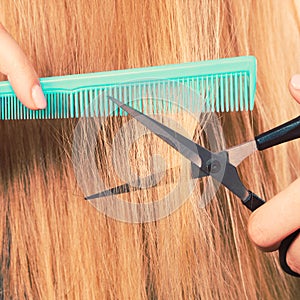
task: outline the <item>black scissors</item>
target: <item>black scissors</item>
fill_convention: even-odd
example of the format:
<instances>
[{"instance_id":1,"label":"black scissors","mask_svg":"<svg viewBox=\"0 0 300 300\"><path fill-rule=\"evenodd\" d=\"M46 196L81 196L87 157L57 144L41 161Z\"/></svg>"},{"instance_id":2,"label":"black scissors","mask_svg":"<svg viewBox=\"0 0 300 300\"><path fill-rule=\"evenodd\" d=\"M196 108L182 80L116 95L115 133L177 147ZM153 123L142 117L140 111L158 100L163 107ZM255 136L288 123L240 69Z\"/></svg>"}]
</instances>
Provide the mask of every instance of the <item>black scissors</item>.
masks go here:
<instances>
[{"instance_id":1,"label":"black scissors","mask_svg":"<svg viewBox=\"0 0 300 300\"><path fill-rule=\"evenodd\" d=\"M191 161L192 167L192 178L199 178L207 176L211 176L240 198L243 204L249 209L253 211L265 203L265 201L246 188L242 182L237 172L236 166L240 164L244 159L257 150L263 150L268 148L300 137L300 116L288 122L258 136L252 141L228 149L218 153L214 153L210 151L163 124L121 102L116 98L109 96L108 98L117 105L176 150L189 160ZM286 259L286 254L289 247L292 242L300 232L300 228L298 230L283 240L279 249L279 258L282 269L287 273L296 277L300 277L300 275L291 270L287 264ZM128 192L132 190L128 183L85 198L88 200L98 198L114 194L118 194ZM150 175L146 180L155 180L154 175Z\"/></svg>"}]
</instances>

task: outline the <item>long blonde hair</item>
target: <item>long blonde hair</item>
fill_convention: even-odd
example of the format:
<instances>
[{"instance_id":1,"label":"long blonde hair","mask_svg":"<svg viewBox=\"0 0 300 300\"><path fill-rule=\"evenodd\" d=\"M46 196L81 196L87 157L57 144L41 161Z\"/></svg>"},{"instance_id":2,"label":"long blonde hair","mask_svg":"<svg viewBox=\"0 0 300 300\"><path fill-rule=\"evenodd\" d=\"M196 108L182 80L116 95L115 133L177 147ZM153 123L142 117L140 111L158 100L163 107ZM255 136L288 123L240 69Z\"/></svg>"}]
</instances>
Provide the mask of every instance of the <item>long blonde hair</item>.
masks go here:
<instances>
[{"instance_id":1,"label":"long blonde hair","mask_svg":"<svg viewBox=\"0 0 300 300\"><path fill-rule=\"evenodd\" d=\"M299 297L299 282L283 274L278 264L276 255L262 253L255 249L247 237L247 220L250 214L231 193L221 187L214 199L202 209L197 204L201 196L200 186L183 205L168 217L152 222L140 224L124 223L105 216L84 200L84 196L78 188L70 157L72 137L76 120L44 121L4 122L0 123L0 196L3 200L0 207L1 261L1 290L4 298L23 299L280 299L294 299ZM30 57L40 76L49 76L166 64L251 54L258 58L258 80L256 102L254 112L220 114L227 146L231 146L252 138L256 134L294 117L298 107L290 99L287 88L288 78L300 69L300 24L296 1L265 0L217 1L204 0L198 1L167 0L151 1L118 0L30 1L17 0L0 2L0 19ZM246 186L268 200L299 175L300 155L299 143L293 142L251 157L239 169ZM157 139L152 139L151 148L152 153L166 146ZM142 153L149 151L149 142L146 138L137 148ZM99 147L99 162L106 160L106 145ZM144 193L143 201L151 201L151 193ZM196 129L185 120L187 130ZM106 128L108 137L114 126Z\"/></svg>"}]
</instances>

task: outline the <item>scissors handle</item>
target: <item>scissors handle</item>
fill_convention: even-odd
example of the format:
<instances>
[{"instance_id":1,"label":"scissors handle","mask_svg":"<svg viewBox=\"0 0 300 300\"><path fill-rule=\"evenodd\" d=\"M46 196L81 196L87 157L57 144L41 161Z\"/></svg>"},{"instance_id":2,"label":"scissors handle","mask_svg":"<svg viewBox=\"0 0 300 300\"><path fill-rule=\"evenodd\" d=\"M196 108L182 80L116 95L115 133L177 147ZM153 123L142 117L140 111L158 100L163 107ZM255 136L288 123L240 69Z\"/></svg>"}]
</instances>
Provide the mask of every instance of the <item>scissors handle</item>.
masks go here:
<instances>
[{"instance_id":1,"label":"scissors handle","mask_svg":"<svg viewBox=\"0 0 300 300\"><path fill-rule=\"evenodd\" d=\"M264 133L259 135L255 138L258 151L259 150L263 150L282 143L290 141L295 139L300 138L300 115L298 117L268 131ZM286 255L289 247L300 232L300 229L299 229L284 239L281 244L279 248L279 256L280 264L283 270L287 273L296 277L300 277L300 274L296 273L290 269L286 261Z\"/></svg>"},{"instance_id":2,"label":"scissors handle","mask_svg":"<svg viewBox=\"0 0 300 300\"><path fill-rule=\"evenodd\" d=\"M300 277L300 274L297 273L291 270L286 261L286 255L290 245L291 245L294 240L300 233L300 229L299 229L284 239L281 244L279 250L279 256L280 264L283 270L287 273L295 277Z\"/></svg>"},{"instance_id":3,"label":"scissors handle","mask_svg":"<svg viewBox=\"0 0 300 300\"><path fill-rule=\"evenodd\" d=\"M294 119L289 121L255 137L257 148L259 150L263 150L282 143L290 141L295 139L300 138L300 116L299 116Z\"/></svg>"},{"instance_id":4,"label":"scissors handle","mask_svg":"<svg viewBox=\"0 0 300 300\"><path fill-rule=\"evenodd\" d=\"M284 239L281 243L281 244L279 248L279 259L281 267L286 273L295 277L300 277L300 274L297 273L291 270L286 261L286 258L287 252L290 246L294 240L300 233L300 229L299 229ZM254 202L252 202L256 205L246 205L249 210L254 211L263 204L260 203L262 202L257 202L255 197L257 197L254 193L252 196L254 200Z\"/></svg>"}]
</instances>

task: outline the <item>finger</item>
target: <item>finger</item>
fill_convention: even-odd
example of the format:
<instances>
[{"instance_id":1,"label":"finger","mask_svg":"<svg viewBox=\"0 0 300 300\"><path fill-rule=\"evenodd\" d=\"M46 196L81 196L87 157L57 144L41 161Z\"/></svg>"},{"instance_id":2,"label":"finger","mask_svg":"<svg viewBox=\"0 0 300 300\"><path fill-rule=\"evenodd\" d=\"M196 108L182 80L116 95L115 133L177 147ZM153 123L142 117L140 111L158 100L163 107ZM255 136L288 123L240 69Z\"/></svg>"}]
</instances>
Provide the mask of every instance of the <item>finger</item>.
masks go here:
<instances>
[{"instance_id":1,"label":"finger","mask_svg":"<svg viewBox=\"0 0 300 300\"><path fill-rule=\"evenodd\" d=\"M300 274L300 258L299 260L300 254L300 235L299 233L297 237L290 246L287 253L286 257L286 261L291 270L299 274Z\"/></svg>"},{"instance_id":2,"label":"finger","mask_svg":"<svg viewBox=\"0 0 300 300\"><path fill-rule=\"evenodd\" d=\"M17 43L9 34L0 23L0 72L8 76L8 80L9 80L17 96L22 103L26 106L31 109L44 109L46 106L46 100L40 86L38 77L33 67Z\"/></svg>"},{"instance_id":3,"label":"finger","mask_svg":"<svg viewBox=\"0 0 300 300\"><path fill-rule=\"evenodd\" d=\"M253 242L261 249L265 251L272 251L278 248L282 240L300 228L300 219L299 215L300 209L300 177L286 189L255 211L250 218L248 228L249 235Z\"/></svg>"},{"instance_id":4,"label":"finger","mask_svg":"<svg viewBox=\"0 0 300 300\"><path fill-rule=\"evenodd\" d=\"M300 103L300 74L295 74L291 79L289 85L289 89L291 94L295 99L296 101Z\"/></svg>"}]
</instances>

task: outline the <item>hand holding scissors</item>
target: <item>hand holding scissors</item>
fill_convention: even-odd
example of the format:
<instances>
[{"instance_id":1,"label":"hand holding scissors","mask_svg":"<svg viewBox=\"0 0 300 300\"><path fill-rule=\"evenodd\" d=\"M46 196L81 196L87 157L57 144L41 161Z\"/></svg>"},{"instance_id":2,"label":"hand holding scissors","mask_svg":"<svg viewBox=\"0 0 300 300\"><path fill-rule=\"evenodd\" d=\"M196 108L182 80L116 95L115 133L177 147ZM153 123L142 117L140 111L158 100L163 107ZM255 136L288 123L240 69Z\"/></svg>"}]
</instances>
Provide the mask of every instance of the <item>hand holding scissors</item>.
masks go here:
<instances>
[{"instance_id":1,"label":"hand holding scissors","mask_svg":"<svg viewBox=\"0 0 300 300\"><path fill-rule=\"evenodd\" d=\"M144 114L130 107L113 97L109 97L109 99L129 114L156 135L191 161L193 178L200 178L206 176L211 176L222 184L242 200L241 201L249 210L254 211L266 202L246 188L242 182L237 172L236 166L256 150L263 150L274 146L300 137L300 116L284 124L262 134L258 136L252 141L239 145L218 153L213 153L177 132ZM285 272L296 277L300 277L299 274L291 270L286 261L286 254L290 245L300 232L300 228L282 241L279 251L280 264ZM109 193L121 193L128 192L125 185L108 190ZM104 192L86 197L87 200L103 196Z\"/></svg>"}]
</instances>

